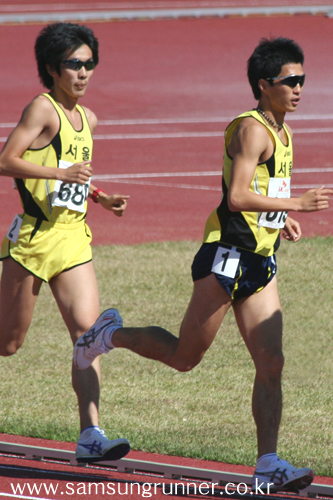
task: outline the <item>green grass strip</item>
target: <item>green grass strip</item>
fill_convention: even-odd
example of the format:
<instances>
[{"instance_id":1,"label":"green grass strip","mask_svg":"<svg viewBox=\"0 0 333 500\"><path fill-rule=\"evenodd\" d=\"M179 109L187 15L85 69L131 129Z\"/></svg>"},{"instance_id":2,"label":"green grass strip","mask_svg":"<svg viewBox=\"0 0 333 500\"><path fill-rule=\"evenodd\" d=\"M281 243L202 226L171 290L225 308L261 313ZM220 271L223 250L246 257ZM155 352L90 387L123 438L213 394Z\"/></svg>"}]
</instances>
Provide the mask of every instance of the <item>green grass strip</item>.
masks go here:
<instances>
[{"instance_id":1,"label":"green grass strip","mask_svg":"<svg viewBox=\"0 0 333 500\"><path fill-rule=\"evenodd\" d=\"M178 373L159 363L138 357L130 352L119 349L102 358L102 392L100 408L100 423L110 437L128 437L133 449L157 453L251 465L256 462L256 441L254 424L251 413L251 397L254 374L253 364L241 338L230 310L215 341L199 366L189 373ZM312 466L317 474L333 476L332 401L333 365L332 361L333 303L332 269L333 255L333 238L302 239L298 244L283 242L277 255L279 289L284 312L284 351L286 359L283 379L284 409L279 442L279 455L297 466ZM14 357L1 359L0 432L67 441L76 441L79 433L76 397L71 386L71 364L72 348L67 331L48 287L43 285L31 327L24 345ZM124 326L160 325L177 334L192 291L190 267L194 255L199 246L198 241L120 246L94 247L94 259L101 295L101 308L118 307L124 319Z\"/></svg>"}]
</instances>

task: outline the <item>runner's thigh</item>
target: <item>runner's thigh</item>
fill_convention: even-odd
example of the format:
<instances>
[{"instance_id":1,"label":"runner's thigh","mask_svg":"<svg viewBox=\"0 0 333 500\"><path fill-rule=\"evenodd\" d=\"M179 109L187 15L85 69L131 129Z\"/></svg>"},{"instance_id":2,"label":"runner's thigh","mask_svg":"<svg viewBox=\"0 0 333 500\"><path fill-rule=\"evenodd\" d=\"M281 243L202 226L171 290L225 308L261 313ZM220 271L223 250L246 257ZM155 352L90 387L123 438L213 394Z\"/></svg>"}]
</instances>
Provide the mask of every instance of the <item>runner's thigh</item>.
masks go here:
<instances>
[{"instance_id":1,"label":"runner's thigh","mask_svg":"<svg viewBox=\"0 0 333 500\"><path fill-rule=\"evenodd\" d=\"M272 356L282 355L282 313L278 290L276 277L260 292L245 298L236 300L233 305L236 320L240 331L254 361L259 363Z\"/></svg>"},{"instance_id":2,"label":"runner's thigh","mask_svg":"<svg viewBox=\"0 0 333 500\"><path fill-rule=\"evenodd\" d=\"M2 264L2 270L0 294L0 340L1 352L5 355L14 354L22 344L29 327L42 282L40 279L34 276L11 258L6 258Z\"/></svg>"},{"instance_id":3,"label":"runner's thigh","mask_svg":"<svg viewBox=\"0 0 333 500\"><path fill-rule=\"evenodd\" d=\"M74 342L85 332L89 329L99 316L100 312L99 294L97 280L94 268L92 261L81 265L62 273L50 281L50 286L64 320Z\"/></svg>"},{"instance_id":4,"label":"runner's thigh","mask_svg":"<svg viewBox=\"0 0 333 500\"><path fill-rule=\"evenodd\" d=\"M209 347L213 341L216 335L226 313L230 307L232 301L229 295L221 286L218 282L214 274L210 274L209 276L194 282L193 294L180 329L179 344L178 352L180 356L196 358L198 355L201 360L204 353Z\"/></svg>"}]
</instances>

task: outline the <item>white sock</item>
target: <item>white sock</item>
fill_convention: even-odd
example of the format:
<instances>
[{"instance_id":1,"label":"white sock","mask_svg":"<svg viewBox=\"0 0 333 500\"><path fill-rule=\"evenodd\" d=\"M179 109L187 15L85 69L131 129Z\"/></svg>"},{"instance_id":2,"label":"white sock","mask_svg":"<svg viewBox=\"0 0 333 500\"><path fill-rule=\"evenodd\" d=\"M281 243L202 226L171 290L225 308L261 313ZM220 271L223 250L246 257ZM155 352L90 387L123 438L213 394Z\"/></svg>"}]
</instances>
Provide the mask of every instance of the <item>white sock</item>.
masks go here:
<instances>
[{"instance_id":1,"label":"white sock","mask_svg":"<svg viewBox=\"0 0 333 500\"><path fill-rule=\"evenodd\" d=\"M81 439L88 439L90 436L92 431L100 428L97 426L90 426L81 431L80 438Z\"/></svg>"},{"instance_id":2,"label":"white sock","mask_svg":"<svg viewBox=\"0 0 333 500\"><path fill-rule=\"evenodd\" d=\"M262 469L267 467L269 466L271 462L275 461L279 458L278 457L277 453L269 453L271 454L267 454L260 457L257 462L257 467L258 469Z\"/></svg>"},{"instance_id":3,"label":"white sock","mask_svg":"<svg viewBox=\"0 0 333 500\"><path fill-rule=\"evenodd\" d=\"M104 343L108 349L112 349L116 348L112 342L112 338L113 334L117 329L121 328L121 326L112 326L106 328L103 335L103 339Z\"/></svg>"}]
</instances>

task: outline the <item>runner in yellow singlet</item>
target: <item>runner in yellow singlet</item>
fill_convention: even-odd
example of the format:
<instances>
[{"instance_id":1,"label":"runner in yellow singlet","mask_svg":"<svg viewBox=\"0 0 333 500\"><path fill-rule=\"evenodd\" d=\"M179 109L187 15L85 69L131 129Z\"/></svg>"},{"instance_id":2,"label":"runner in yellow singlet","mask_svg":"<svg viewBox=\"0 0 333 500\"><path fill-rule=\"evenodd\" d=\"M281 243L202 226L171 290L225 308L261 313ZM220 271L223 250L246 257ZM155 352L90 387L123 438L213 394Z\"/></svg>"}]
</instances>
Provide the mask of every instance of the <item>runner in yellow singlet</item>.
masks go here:
<instances>
[{"instance_id":1,"label":"runner in yellow singlet","mask_svg":"<svg viewBox=\"0 0 333 500\"><path fill-rule=\"evenodd\" d=\"M109 195L91 184L93 143L92 134L97 124L97 118L92 111L79 105L78 100L83 97L98 60L98 42L92 31L87 27L69 23L56 23L46 27L40 32L35 45L35 53L42 84L51 91L38 96L25 108L20 121L8 139L0 156L0 174L13 177L21 199L23 213L15 216L1 247L1 258L3 265L1 280L0 313L0 356L12 356L22 345L31 322L34 308L42 282L48 282L72 339L73 344L99 316L99 293L92 259L90 230L85 223L88 198L120 217L126 208L128 195ZM98 426L98 410L100 379L99 361L97 358L89 369L82 373L73 366L72 377L73 387L78 397L81 431L76 450L77 461L92 462L109 459L116 460L127 454L130 448L128 441L123 438L109 440Z\"/></svg>"},{"instance_id":2,"label":"runner in yellow singlet","mask_svg":"<svg viewBox=\"0 0 333 500\"><path fill-rule=\"evenodd\" d=\"M282 409L281 376L284 360L282 350L282 314L277 285L275 255L281 229L288 240L297 241L301 234L300 225L287 215L288 211L308 212L327 209L329 196L333 191L325 188L311 190L298 198L290 198L290 177L292 169L292 131L284 122L286 113L295 111L300 100L305 77L303 70L303 52L295 42L289 39L279 38L271 40L262 40L248 61L248 76L255 98L258 102L257 109L244 114L230 124L226 132L223 177L223 197L220 205L208 219L203 244L193 262L192 271L194 283L193 295L180 328L179 338L159 327L124 328L117 310L107 310L82 338L78 340L74 349L74 363L79 368L86 369L98 353L106 352L115 347L127 348L143 356L160 361L180 371L189 371L198 364L213 341L228 310L232 307L242 336L255 365L256 373L253 391L253 415L257 429L258 449L258 463L253 478L253 491L265 493L281 490L298 491L311 483L314 475L310 468L297 469L277 456L277 439ZM108 318L111 313L117 315L114 325L110 326Z\"/></svg>"}]
</instances>

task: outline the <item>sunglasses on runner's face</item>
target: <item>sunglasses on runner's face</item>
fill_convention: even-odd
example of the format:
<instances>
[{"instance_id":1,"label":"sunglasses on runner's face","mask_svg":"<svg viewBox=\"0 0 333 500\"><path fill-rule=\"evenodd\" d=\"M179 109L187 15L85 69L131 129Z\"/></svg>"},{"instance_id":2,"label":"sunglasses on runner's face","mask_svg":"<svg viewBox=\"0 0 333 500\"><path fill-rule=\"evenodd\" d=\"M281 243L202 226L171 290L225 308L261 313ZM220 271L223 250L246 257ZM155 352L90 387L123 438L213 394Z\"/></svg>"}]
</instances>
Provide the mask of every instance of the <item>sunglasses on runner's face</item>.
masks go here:
<instances>
[{"instance_id":1,"label":"sunglasses on runner's face","mask_svg":"<svg viewBox=\"0 0 333 500\"><path fill-rule=\"evenodd\" d=\"M301 75L290 75L283 77L279 77L269 78L265 79L272 85L274 84L274 81L279 81L282 83L281 84L289 86L291 88L295 88L299 83L301 87L303 87L305 79L305 74Z\"/></svg>"},{"instance_id":2,"label":"sunglasses on runner's face","mask_svg":"<svg viewBox=\"0 0 333 500\"><path fill-rule=\"evenodd\" d=\"M94 69L96 65L94 61L90 60L86 61L85 62L77 59L73 59L71 60L63 60L62 63L66 65L67 68L76 71L78 71L84 66L87 71L90 71Z\"/></svg>"}]
</instances>

